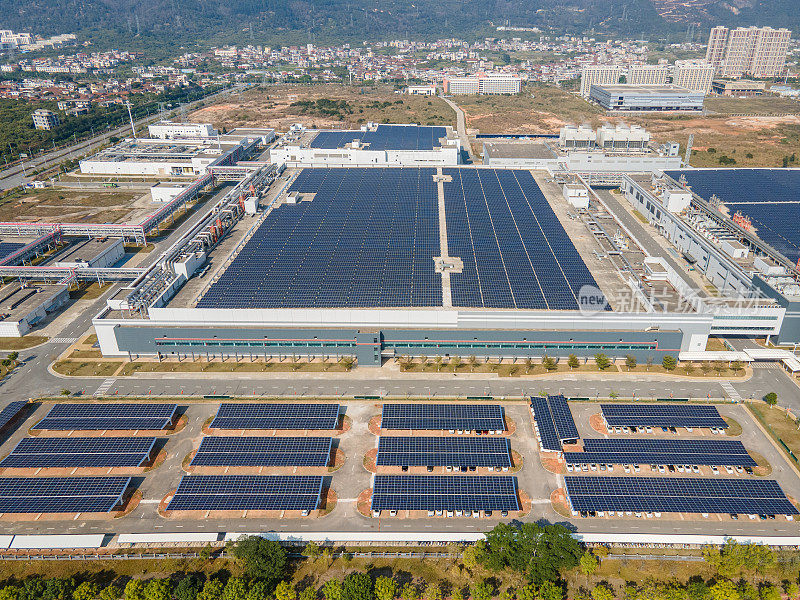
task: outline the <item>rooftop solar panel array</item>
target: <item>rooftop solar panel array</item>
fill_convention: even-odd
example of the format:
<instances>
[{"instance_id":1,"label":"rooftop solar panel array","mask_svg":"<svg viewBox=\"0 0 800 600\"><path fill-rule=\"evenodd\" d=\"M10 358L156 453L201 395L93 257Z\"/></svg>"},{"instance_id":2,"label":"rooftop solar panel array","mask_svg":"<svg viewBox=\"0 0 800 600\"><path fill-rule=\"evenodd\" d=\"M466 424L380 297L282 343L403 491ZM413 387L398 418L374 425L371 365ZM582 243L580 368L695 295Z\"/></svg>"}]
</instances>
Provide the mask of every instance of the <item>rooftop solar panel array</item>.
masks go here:
<instances>
[{"instance_id":1,"label":"rooftop solar panel array","mask_svg":"<svg viewBox=\"0 0 800 600\"><path fill-rule=\"evenodd\" d=\"M0 411L0 431L18 416L28 403L29 402L23 400L21 401L14 401L10 403Z\"/></svg>"},{"instance_id":2,"label":"rooftop solar panel array","mask_svg":"<svg viewBox=\"0 0 800 600\"><path fill-rule=\"evenodd\" d=\"M85 404L55 404L41 422L34 425L33 429L48 430L161 430L170 426L177 410L177 404L167 404L114 403L110 404L87 403Z\"/></svg>"},{"instance_id":3,"label":"rooftop solar panel array","mask_svg":"<svg viewBox=\"0 0 800 600\"><path fill-rule=\"evenodd\" d=\"M341 169L304 170L289 189L315 192L314 200L281 205L270 213L220 277L197 304L201 308L385 307L430 307L442 305L441 274L436 273L433 257L440 255L437 190L433 178L436 170L428 168L401 169L397 168Z\"/></svg>"},{"instance_id":4,"label":"rooftop solar panel array","mask_svg":"<svg viewBox=\"0 0 800 600\"><path fill-rule=\"evenodd\" d=\"M576 440L580 437L567 401L563 395L552 395L552 396L532 398L532 406L536 423L538 428L543 450L560 451L562 442Z\"/></svg>"},{"instance_id":5,"label":"rooftop solar panel array","mask_svg":"<svg viewBox=\"0 0 800 600\"><path fill-rule=\"evenodd\" d=\"M323 481L323 476L212 476L188 475L182 477L176 492L166 510L315 510L319 505Z\"/></svg>"},{"instance_id":6,"label":"rooftop solar panel array","mask_svg":"<svg viewBox=\"0 0 800 600\"><path fill-rule=\"evenodd\" d=\"M684 174L693 192L708 201L715 195L729 208L731 215L738 211L749 217L758 236L795 264L800 258L800 229L795 225L800 219L800 172L794 169L719 169L709 170L670 171L666 173L677 180Z\"/></svg>"},{"instance_id":7,"label":"rooftop solar panel array","mask_svg":"<svg viewBox=\"0 0 800 600\"><path fill-rule=\"evenodd\" d=\"M213 437L203 437L196 455L191 462L191 466L238 467L288 466L324 467L329 463L333 439L329 437Z\"/></svg>"},{"instance_id":8,"label":"rooftop solar panel array","mask_svg":"<svg viewBox=\"0 0 800 600\"><path fill-rule=\"evenodd\" d=\"M89 468L124 467L137 467L147 464L157 439L153 437L90 437L88 438L23 438L7 457L0 462L1 468Z\"/></svg>"},{"instance_id":9,"label":"rooftop solar panel array","mask_svg":"<svg viewBox=\"0 0 800 600\"><path fill-rule=\"evenodd\" d=\"M565 480L567 496L574 511L626 511L649 512L718 513L788 515L799 514L797 510L774 480L710 479L652 477L613 477L567 476Z\"/></svg>"},{"instance_id":10,"label":"rooftop solar panel array","mask_svg":"<svg viewBox=\"0 0 800 600\"><path fill-rule=\"evenodd\" d=\"M417 476L413 475L393 476L374 475L371 510L521 510L517 493L517 479L512 476Z\"/></svg>"},{"instance_id":11,"label":"rooftop solar panel array","mask_svg":"<svg viewBox=\"0 0 800 600\"><path fill-rule=\"evenodd\" d=\"M728 428L727 424L721 416L715 406L707 405L623 404L601 404L601 410L604 418L609 426L632 427L701 427Z\"/></svg>"},{"instance_id":12,"label":"rooftop solar panel array","mask_svg":"<svg viewBox=\"0 0 800 600\"><path fill-rule=\"evenodd\" d=\"M487 467L511 467L510 445L506 438L470 438L448 437L404 437L387 436L380 437L376 465L381 466L464 466Z\"/></svg>"},{"instance_id":13,"label":"rooftop solar panel array","mask_svg":"<svg viewBox=\"0 0 800 600\"><path fill-rule=\"evenodd\" d=\"M110 512L118 505L131 481L131 477L66 477L62 478L44 477L24 478L0 478L0 513L103 513Z\"/></svg>"},{"instance_id":14,"label":"rooftop solar panel array","mask_svg":"<svg viewBox=\"0 0 800 600\"><path fill-rule=\"evenodd\" d=\"M453 305L463 307L569 310L578 309L581 288L586 285L598 286L593 277L529 171L481 169L443 169L444 174L452 177L452 181L444 184L449 255L462 258L464 270L450 275Z\"/></svg>"},{"instance_id":15,"label":"rooftop solar panel array","mask_svg":"<svg viewBox=\"0 0 800 600\"><path fill-rule=\"evenodd\" d=\"M222 403L209 428L222 429L302 430L312 429L317 430L333 430L338 429L340 405L320 403L315 404L305 403L264 403L260 404L242 403Z\"/></svg>"},{"instance_id":16,"label":"rooftop solar panel array","mask_svg":"<svg viewBox=\"0 0 800 600\"><path fill-rule=\"evenodd\" d=\"M444 404L384 404L382 409L381 424L381 429L436 430L466 430L489 431L502 431L506 430L503 410L500 405Z\"/></svg>"},{"instance_id":17,"label":"rooftop solar panel array","mask_svg":"<svg viewBox=\"0 0 800 600\"><path fill-rule=\"evenodd\" d=\"M2 260L23 247L27 244L22 243L8 242L0 242L0 260Z\"/></svg>"},{"instance_id":18,"label":"rooftop solar panel array","mask_svg":"<svg viewBox=\"0 0 800 600\"><path fill-rule=\"evenodd\" d=\"M363 144L368 144L368 150L430 150L441 147L440 139L447 136L446 127L408 126L380 124L375 131L366 131L356 130L322 131L317 134L310 144L310 148L329 149L342 148L355 140L359 140Z\"/></svg>"}]
</instances>

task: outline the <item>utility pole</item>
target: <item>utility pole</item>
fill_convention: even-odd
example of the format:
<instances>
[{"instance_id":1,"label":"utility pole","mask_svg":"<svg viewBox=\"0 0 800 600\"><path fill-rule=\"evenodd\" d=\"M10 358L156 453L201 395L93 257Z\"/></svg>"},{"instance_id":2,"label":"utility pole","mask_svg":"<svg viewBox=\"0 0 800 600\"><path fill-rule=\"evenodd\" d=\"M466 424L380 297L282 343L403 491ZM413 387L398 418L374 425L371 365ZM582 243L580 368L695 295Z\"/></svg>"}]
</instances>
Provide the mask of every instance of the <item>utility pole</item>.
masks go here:
<instances>
[{"instance_id":1,"label":"utility pole","mask_svg":"<svg viewBox=\"0 0 800 600\"><path fill-rule=\"evenodd\" d=\"M128 110L130 123L132 129L133 139L137 139L134 122L132 115L131 108L131 104L129 100L124 103Z\"/></svg>"}]
</instances>

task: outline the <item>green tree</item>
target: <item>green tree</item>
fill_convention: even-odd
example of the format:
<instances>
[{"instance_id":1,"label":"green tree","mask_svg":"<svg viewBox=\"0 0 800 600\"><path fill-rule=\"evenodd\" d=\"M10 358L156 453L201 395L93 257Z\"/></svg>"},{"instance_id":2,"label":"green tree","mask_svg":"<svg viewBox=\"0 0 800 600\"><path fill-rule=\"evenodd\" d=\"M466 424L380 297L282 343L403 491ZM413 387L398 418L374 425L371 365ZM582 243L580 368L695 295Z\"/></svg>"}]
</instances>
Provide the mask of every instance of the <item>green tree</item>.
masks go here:
<instances>
[{"instance_id":1,"label":"green tree","mask_svg":"<svg viewBox=\"0 0 800 600\"><path fill-rule=\"evenodd\" d=\"M52 578L45 580L44 590L41 596L41 600L71 600L72 594L76 587L76 584L73 578Z\"/></svg>"},{"instance_id":2,"label":"green tree","mask_svg":"<svg viewBox=\"0 0 800 600\"><path fill-rule=\"evenodd\" d=\"M196 600L221 600L224 589L224 583L219 578L214 578L206 581L202 589L198 595Z\"/></svg>"},{"instance_id":3,"label":"green tree","mask_svg":"<svg viewBox=\"0 0 800 600\"><path fill-rule=\"evenodd\" d=\"M671 355L664 355L662 362L662 366L665 370L670 371L674 370L677 366L677 361L675 357Z\"/></svg>"},{"instance_id":4,"label":"green tree","mask_svg":"<svg viewBox=\"0 0 800 600\"><path fill-rule=\"evenodd\" d=\"M347 575L342 584L342 600L373 600L373 586L371 577L367 573L355 572Z\"/></svg>"},{"instance_id":5,"label":"green tree","mask_svg":"<svg viewBox=\"0 0 800 600\"><path fill-rule=\"evenodd\" d=\"M274 594L276 600L296 600L296 591L293 585L287 581L282 581L277 584Z\"/></svg>"},{"instance_id":6,"label":"green tree","mask_svg":"<svg viewBox=\"0 0 800 600\"><path fill-rule=\"evenodd\" d=\"M454 587L450 595L450 600L464 600L464 597L463 592L461 587L457 586L455 587Z\"/></svg>"},{"instance_id":7,"label":"green tree","mask_svg":"<svg viewBox=\"0 0 800 600\"><path fill-rule=\"evenodd\" d=\"M73 600L93 600L98 594L100 590L98 585L94 582L86 581L77 586L73 592L72 596Z\"/></svg>"},{"instance_id":8,"label":"green tree","mask_svg":"<svg viewBox=\"0 0 800 600\"><path fill-rule=\"evenodd\" d=\"M310 585L301 590L298 596L298 600L316 600L317 595L315 587Z\"/></svg>"},{"instance_id":9,"label":"green tree","mask_svg":"<svg viewBox=\"0 0 800 600\"><path fill-rule=\"evenodd\" d=\"M474 372L478 364L479 364L476 356L471 354L468 358L468 362L470 366L471 372Z\"/></svg>"},{"instance_id":10,"label":"green tree","mask_svg":"<svg viewBox=\"0 0 800 600\"><path fill-rule=\"evenodd\" d=\"M231 554L242 566L246 574L253 578L260 579L273 586L284 577L287 567L287 554L284 548L277 542L273 540L268 540L259 536L245 536L233 544L231 548Z\"/></svg>"},{"instance_id":11,"label":"green tree","mask_svg":"<svg viewBox=\"0 0 800 600\"><path fill-rule=\"evenodd\" d=\"M592 553L587 551L582 554L579 560L579 567L582 574L588 578L595 574L599 566L599 561Z\"/></svg>"},{"instance_id":12,"label":"green tree","mask_svg":"<svg viewBox=\"0 0 800 600\"><path fill-rule=\"evenodd\" d=\"M599 353L594 355L595 362L597 366L600 370L604 370L609 367L611 363L609 358L603 353Z\"/></svg>"},{"instance_id":13,"label":"green tree","mask_svg":"<svg viewBox=\"0 0 800 600\"><path fill-rule=\"evenodd\" d=\"M568 357L567 362L568 366L572 369L574 369L578 368L580 364L579 361L578 357L574 354L570 354Z\"/></svg>"},{"instance_id":14,"label":"green tree","mask_svg":"<svg viewBox=\"0 0 800 600\"><path fill-rule=\"evenodd\" d=\"M221 600L245 600L248 593L248 588L246 580L241 577L230 577L226 583L223 590ZM276 592L276 599L277 597L277 590Z\"/></svg>"},{"instance_id":15,"label":"green tree","mask_svg":"<svg viewBox=\"0 0 800 600\"><path fill-rule=\"evenodd\" d=\"M614 600L615 596L613 591L605 585L599 584L593 588L591 592L591 596L593 600Z\"/></svg>"},{"instance_id":16,"label":"green tree","mask_svg":"<svg viewBox=\"0 0 800 600\"><path fill-rule=\"evenodd\" d=\"M7 585L0 589L0 600L18 600L20 595L20 591L18 587L13 585Z\"/></svg>"},{"instance_id":17,"label":"green tree","mask_svg":"<svg viewBox=\"0 0 800 600\"><path fill-rule=\"evenodd\" d=\"M562 587L552 581L544 581L539 588L538 595L541 600L563 600L564 596L564 592Z\"/></svg>"},{"instance_id":18,"label":"green tree","mask_svg":"<svg viewBox=\"0 0 800 600\"><path fill-rule=\"evenodd\" d=\"M735 540L728 539L722 547L707 546L703 548L702 552L704 559L716 572L720 576L727 579L732 579L739 576L744 568L746 556L742 546L738 544Z\"/></svg>"},{"instance_id":19,"label":"green tree","mask_svg":"<svg viewBox=\"0 0 800 600\"><path fill-rule=\"evenodd\" d=\"M144 589L145 585L143 581L139 579L130 579L126 585L124 591L124 596L125 600L144 600Z\"/></svg>"},{"instance_id":20,"label":"green tree","mask_svg":"<svg viewBox=\"0 0 800 600\"><path fill-rule=\"evenodd\" d=\"M146 585L144 591L144 596L145 600L171 600L171 585L168 579L157 578L149 581Z\"/></svg>"},{"instance_id":21,"label":"green tree","mask_svg":"<svg viewBox=\"0 0 800 600\"><path fill-rule=\"evenodd\" d=\"M539 596L538 597L537 591L535 586L531 584L523 586L518 590L517 595L517 600L537 600Z\"/></svg>"},{"instance_id":22,"label":"green tree","mask_svg":"<svg viewBox=\"0 0 800 600\"><path fill-rule=\"evenodd\" d=\"M322 593L325 599L326 600L343 600L343 588L341 580L334 579L326 581L322 588Z\"/></svg>"},{"instance_id":23,"label":"green tree","mask_svg":"<svg viewBox=\"0 0 800 600\"><path fill-rule=\"evenodd\" d=\"M769 392L763 398L766 403L771 407L775 406L777 404L778 398L777 394L774 392Z\"/></svg>"},{"instance_id":24,"label":"green tree","mask_svg":"<svg viewBox=\"0 0 800 600\"><path fill-rule=\"evenodd\" d=\"M99 592L99 596L100 600L119 600L122 596L124 592L123 588L115 583L111 583ZM175 595L175 600L194 600L195 596L190 598L186 598Z\"/></svg>"},{"instance_id":25,"label":"green tree","mask_svg":"<svg viewBox=\"0 0 800 600\"><path fill-rule=\"evenodd\" d=\"M626 367L629 371L635 368L637 364L637 360L635 356L628 354L625 359L625 363Z\"/></svg>"},{"instance_id":26,"label":"green tree","mask_svg":"<svg viewBox=\"0 0 800 600\"><path fill-rule=\"evenodd\" d=\"M44 580L38 577L32 577L24 580L20 593L20 600L38 600L42 598L44 594L45 586Z\"/></svg>"},{"instance_id":27,"label":"green tree","mask_svg":"<svg viewBox=\"0 0 800 600\"><path fill-rule=\"evenodd\" d=\"M790 581L785 583L784 590L789 599L795 599L800 593L800 586L795 582Z\"/></svg>"},{"instance_id":28,"label":"green tree","mask_svg":"<svg viewBox=\"0 0 800 600\"><path fill-rule=\"evenodd\" d=\"M517 526L501 523L485 534L485 555L482 561L489 570L500 571L507 568L527 576L532 583L539 586L545 581L555 581L559 579L561 570L577 566L583 551L580 545L572 536L569 530L561 525L541 525L534 523L527 523Z\"/></svg>"},{"instance_id":29,"label":"green tree","mask_svg":"<svg viewBox=\"0 0 800 600\"><path fill-rule=\"evenodd\" d=\"M392 600L395 598L397 591L397 583L392 577L380 576L375 579L374 590L376 600Z\"/></svg>"},{"instance_id":30,"label":"green tree","mask_svg":"<svg viewBox=\"0 0 800 600\"><path fill-rule=\"evenodd\" d=\"M437 582L429 582L426 586L423 592L423 596L424 600L442 600L442 590L440 584Z\"/></svg>"},{"instance_id":31,"label":"green tree","mask_svg":"<svg viewBox=\"0 0 800 600\"><path fill-rule=\"evenodd\" d=\"M203 579L198 573L189 573L179 580L173 592L173 597L177 600L195 600L195 599L203 588Z\"/></svg>"},{"instance_id":32,"label":"green tree","mask_svg":"<svg viewBox=\"0 0 800 600\"><path fill-rule=\"evenodd\" d=\"M509 587L500 591L498 595L498 600L515 600L516 596L516 592L513 588Z\"/></svg>"},{"instance_id":33,"label":"green tree","mask_svg":"<svg viewBox=\"0 0 800 600\"><path fill-rule=\"evenodd\" d=\"M401 600L419 600L420 596L419 592L416 586L411 582L404 584L400 596Z\"/></svg>"},{"instance_id":34,"label":"green tree","mask_svg":"<svg viewBox=\"0 0 800 600\"><path fill-rule=\"evenodd\" d=\"M270 585L263 581L257 580L250 584L247 596L247 600L264 600L271 597Z\"/></svg>"},{"instance_id":35,"label":"green tree","mask_svg":"<svg viewBox=\"0 0 800 600\"><path fill-rule=\"evenodd\" d=\"M557 365L555 360L551 357L545 355L542 360L542 364L546 371L552 372L557 369Z\"/></svg>"},{"instance_id":36,"label":"green tree","mask_svg":"<svg viewBox=\"0 0 800 600\"><path fill-rule=\"evenodd\" d=\"M778 587L772 584L765 584L759 589L760 600L781 600L782 596Z\"/></svg>"},{"instance_id":37,"label":"green tree","mask_svg":"<svg viewBox=\"0 0 800 600\"><path fill-rule=\"evenodd\" d=\"M465 548L462 554L462 562L467 569L474 570L480 563L484 561L486 552L486 544L484 540L480 540L474 544Z\"/></svg>"},{"instance_id":38,"label":"green tree","mask_svg":"<svg viewBox=\"0 0 800 600\"><path fill-rule=\"evenodd\" d=\"M736 374L743 370L744 367L742 362L740 361L733 361L730 365L730 369Z\"/></svg>"},{"instance_id":39,"label":"green tree","mask_svg":"<svg viewBox=\"0 0 800 600\"><path fill-rule=\"evenodd\" d=\"M311 560L316 560L320 556L321 552L321 547L312 541L306 544L301 554Z\"/></svg>"},{"instance_id":40,"label":"green tree","mask_svg":"<svg viewBox=\"0 0 800 600\"><path fill-rule=\"evenodd\" d=\"M722 578L709 588L709 593L712 600L740 600L740 595L735 586L731 581Z\"/></svg>"},{"instance_id":41,"label":"green tree","mask_svg":"<svg viewBox=\"0 0 800 600\"><path fill-rule=\"evenodd\" d=\"M493 592L492 586L484 580L480 580L473 583L470 587L470 594L471 600L492 600Z\"/></svg>"},{"instance_id":42,"label":"green tree","mask_svg":"<svg viewBox=\"0 0 800 600\"><path fill-rule=\"evenodd\" d=\"M19 354L17 351L13 351L8 354L8 359L12 361L12 362L17 360L19 356Z\"/></svg>"}]
</instances>

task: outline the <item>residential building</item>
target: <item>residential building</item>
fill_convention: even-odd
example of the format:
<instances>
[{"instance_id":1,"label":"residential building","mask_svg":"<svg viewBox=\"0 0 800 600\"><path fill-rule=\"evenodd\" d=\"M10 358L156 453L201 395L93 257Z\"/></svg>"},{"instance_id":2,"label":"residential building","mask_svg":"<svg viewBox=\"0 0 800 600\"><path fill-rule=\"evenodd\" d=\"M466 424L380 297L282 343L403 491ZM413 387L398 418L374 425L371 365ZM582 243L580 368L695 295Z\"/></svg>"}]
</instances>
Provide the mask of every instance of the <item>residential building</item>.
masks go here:
<instances>
[{"instance_id":1,"label":"residential building","mask_svg":"<svg viewBox=\"0 0 800 600\"><path fill-rule=\"evenodd\" d=\"M519 76L501 73L482 73L475 76L444 79L444 90L446 94L459 95L484 94L490 95L495 94L514 94L519 93L521 86L521 80Z\"/></svg>"},{"instance_id":2,"label":"residential building","mask_svg":"<svg viewBox=\"0 0 800 600\"><path fill-rule=\"evenodd\" d=\"M589 98L591 93L591 89L593 85L613 85L619 82L622 72L620 66L602 65L593 65L589 66L585 66L582 71L580 93L585 98Z\"/></svg>"},{"instance_id":3,"label":"residential building","mask_svg":"<svg viewBox=\"0 0 800 600\"><path fill-rule=\"evenodd\" d=\"M738 78L745 76L760 78L778 76L784 71L791 33L789 29L774 29L770 27L743 27L731 30L725 27L714 27L710 35L706 58L715 67L715 76L721 78Z\"/></svg>"},{"instance_id":4,"label":"residential building","mask_svg":"<svg viewBox=\"0 0 800 600\"><path fill-rule=\"evenodd\" d=\"M691 90L708 94L711 89L714 73L714 66L706 60L685 60L676 62L673 69L672 80L672 84L678 86Z\"/></svg>"},{"instance_id":5,"label":"residential building","mask_svg":"<svg viewBox=\"0 0 800 600\"><path fill-rule=\"evenodd\" d=\"M614 111L699 111L703 109L704 94L672 85L657 86L613 85L600 85L594 84L591 89L591 99L607 110Z\"/></svg>"},{"instance_id":6,"label":"residential building","mask_svg":"<svg viewBox=\"0 0 800 600\"><path fill-rule=\"evenodd\" d=\"M406 93L409 95L436 96L436 85L421 85L419 86L408 86L406 89Z\"/></svg>"},{"instance_id":7,"label":"residential building","mask_svg":"<svg viewBox=\"0 0 800 600\"><path fill-rule=\"evenodd\" d=\"M44 109L37 109L32 115L34 125L36 129L43 130L51 130L55 128L60 124L60 120L57 114L52 111Z\"/></svg>"},{"instance_id":8,"label":"residential building","mask_svg":"<svg viewBox=\"0 0 800 600\"><path fill-rule=\"evenodd\" d=\"M662 85L666 84L670 71L669 67L662 65L633 65L628 68L628 72L626 78L626 83L633 85Z\"/></svg>"}]
</instances>

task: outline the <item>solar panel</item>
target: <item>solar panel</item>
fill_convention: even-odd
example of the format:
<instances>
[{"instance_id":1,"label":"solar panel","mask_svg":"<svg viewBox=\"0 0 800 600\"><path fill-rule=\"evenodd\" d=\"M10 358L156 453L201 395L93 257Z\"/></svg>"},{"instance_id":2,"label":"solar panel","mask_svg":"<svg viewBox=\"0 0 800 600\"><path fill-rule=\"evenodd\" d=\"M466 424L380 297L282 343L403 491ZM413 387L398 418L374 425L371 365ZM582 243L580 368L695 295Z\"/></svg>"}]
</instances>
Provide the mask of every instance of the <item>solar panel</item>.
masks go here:
<instances>
[{"instance_id":1,"label":"solar panel","mask_svg":"<svg viewBox=\"0 0 800 600\"><path fill-rule=\"evenodd\" d=\"M0 260L3 260L18 250L24 247L26 244L22 243L8 242L0 242Z\"/></svg>"},{"instance_id":2,"label":"solar panel","mask_svg":"<svg viewBox=\"0 0 800 600\"><path fill-rule=\"evenodd\" d=\"M749 454L743 444L737 440L685 440L663 439L604 439L584 439L584 452L564 453L565 462L573 464L638 464L731 466L754 467L758 464Z\"/></svg>"},{"instance_id":3,"label":"solar panel","mask_svg":"<svg viewBox=\"0 0 800 600\"><path fill-rule=\"evenodd\" d=\"M31 429L50 430L159 430L168 428L173 422L177 408L176 404L107 403L106 403L87 403L83 404L55 404L43 419Z\"/></svg>"},{"instance_id":4,"label":"solar panel","mask_svg":"<svg viewBox=\"0 0 800 600\"><path fill-rule=\"evenodd\" d=\"M557 451L561 451L562 447L555 427L555 423L552 417L547 399L543 397L532 398L532 407L541 445L541 450Z\"/></svg>"},{"instance_id":5,"label":"solar panel","mask_svg":"<svg viewBox=\"0 0 800 600\"><path fill-rule=\"evenodd\" d=\"M338 428L339 422L340 405L331 403L263 403L259 404L247 403L222 403L210 427L215 429L310 430L334 430Z\"/></svg>"},{"instance_id":6,"label":"solar panel","mask_svg":"<svg viewBox=\"0 0 800 600\"><path fill-rule=\"evenodd\" d=\"M634 427L650 426L655 427L703 427L728 428L727 423L720 415L716 407L711 405L631 404L602 404L601 409L603 417L609 426Z\"/></svg>"},{"instance_id":7,"label":"solar panel","mask_svg":"<svg viewBox=\"0 0 800 600\"><path fill-rule=\"evenodd\" d=\"M665 172L678 181L683 174L694 193L708 201L715 195L727 206L731 215L738 212L750 218L753 232L795 264L800 258L800 230L795 225L800 219L800 173L795 169L705 169L701 170L671 171Z\"/></svg>"},{"instance_id":8,"label":"solar panel","mask_svg":"<svg viewBox=\"0 0 800 600\"><path fill-rule=\"evenodd\" d=\"M66 477L62 478L44 477L22 478L18 477L0 478L0 513L107 513L114 509L121 501L124 493L131 481L131 477Z\"/></svg>"},{"instance_id":9,"label":"solar panel","mask_svg":"<svg viewBox=\"0 0 800 600\"><path fill-rule=\"evenodd\" d=\"M392 510L520 510L516 476L459 476L409 475L396 476L384 475L375 475L373 479L373 491L371 507L373 511Z\"/></svg>"},{"instance_id":10,"label":"solar panel","mask_svg":"<svg viewBox=\"0 0 800 600\"><path fill-rule=\"evenodd\" d=\"M467 169L448 168L442 171L453 180L444 184L449 255L462 258L463 272L450 274L453 306L500 308L569 310L579 309L580 289L587 285L599 287L530 172L521 170Z\"/></svg>"},{"instance_id":11,"label":"solar panel","mask_svg":"<svg viewBox=\"0 0 800 600\"><path fill-rule=\"evenodd\" d=\"M14 401L10 403L0 411L0 430L1 430L14 420L27 405L27 401L21 400L23 401Z\"/></svg>"},{"instance_id":12,"label":"solar panel","mask_svg":"<svg viewBox=\"0 0 800 600\"><path fill-rule=\"evenodd\" d=\"M381 429L442 430L506 431L503 409L500 405L446 404L416 404L384 404L382 409L381 424Z\"/></svg>"},{"instance_id":13,"label":"solar panel","mask_svg":"<svg viewBox=\"0 0 800 600\"><path fill-rule=\"evenodd\" d=\"M176 492L166 510L314 510L319 506L323 481L323 476L217 476L187 475L182 477Z\"/></svg>"},{"instance_id":14,"label":"solar panel","mask_svg":"<svg viewBox=\"0 0 800 600\"><path fill-rule=\"evenodd\" d=\"M219 278L198 302L199 308L377 307L436 307L442 304L441 274L436 272L434 257L441 254L440 245L437 189L432 168L306 169L313 174L293 183L289 190L314 193L313 199L292 204L283 204L272 210ZM321 341L301 340L299 345L309 344L324 348ZM251 340L252 347L259 347L259 340Z\"/></svg>"},{"instance_id":15,"label":"solar panel","mask_svg":"<svg viewBox=\"0 0 800 600\"><path fill-rule=\"evenodd\" d=\"M648 512L716 513L789 515L800 514L776 482L770 480L673 478L663 477L613 477L567 476L565 482L568 500L574 511L625 511Z\"/></svg>"},{"instance_id":16,"label":"solar panel","mask_svg":"<svg viewBox=\"0 0 800 600\"><path fill-rule=\"evenodd\" d=\"M115 467L138 467L148 463L157 438L151 437L89 437L87 438L23 438L7 457L0 462L0 468L92 468Z\"/></svg>"},{"instance_id":17,"label":"solar panel","mask_svg":"<svg viewBox=\"0 0 800 600\"><path fill-rule=\"evenodd\" d=\"M434 127L410 125L392 125L382 124L377 126L375 131L363 130L346 130L322 131L318 133L309 145L311 148L328 149L344 148L347 144L357 140L368 149L373 151L394 150L430 150L441 147L440 138L447 137L446 127Z\"/></svg>"},{"instance_id":18,"label":"solar panel","mask_svg":"<svg viewBox=\"0 0 800 600\"><path fill-rule=\"evenodd\" d=\"M330 460L333 439L329 437L223 437L204 437L195 456L191 462L192 466L254 467L269 466L291 466L326 467Z\"/></svg>"},{"instance_id":19,"label":"solar panel","mask_svg":"<svg viewBox=\"0 0 800 600\"><path fill-rule=\"evenodd\" d=\"M511 467L510 445L507 438L414 437L386 436L379 438L379 443L376 464L380 466L444 466Z\"/></svg>"}]
</instances>

